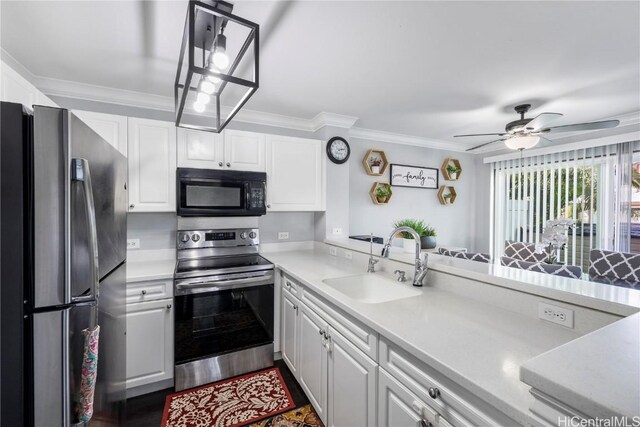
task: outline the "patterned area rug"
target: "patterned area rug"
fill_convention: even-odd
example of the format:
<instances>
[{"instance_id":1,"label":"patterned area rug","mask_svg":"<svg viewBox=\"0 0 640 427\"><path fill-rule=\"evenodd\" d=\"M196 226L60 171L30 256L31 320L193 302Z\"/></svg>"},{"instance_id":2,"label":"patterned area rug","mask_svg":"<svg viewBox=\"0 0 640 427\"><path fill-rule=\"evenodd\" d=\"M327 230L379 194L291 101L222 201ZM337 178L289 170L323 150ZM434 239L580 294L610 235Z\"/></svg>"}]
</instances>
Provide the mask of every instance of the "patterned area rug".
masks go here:
<instances>
[{"instance_id":1,"label":"patterned area rug","mask_svg":"<svg viewBox=\"0 0 640 427\"><path fill-rule=\"evenodd\" d=\"M309 404L304 406L253 424L251 424L251 427L324 427L319 417L313 408L311 404Z\"/></svg>"},{"instance_id":2,"label":"patterned area rug","mask_svg":"<svg viewBox=\"0 0 640 427\"><path fill-rule=\"evenodd\" d=\"M271 368L266 370L234 378L173 394L167 396L161 426L166 427L234 427L258 421L292 409L295 405L278 368Z\"/></svg>"}]
</instances>

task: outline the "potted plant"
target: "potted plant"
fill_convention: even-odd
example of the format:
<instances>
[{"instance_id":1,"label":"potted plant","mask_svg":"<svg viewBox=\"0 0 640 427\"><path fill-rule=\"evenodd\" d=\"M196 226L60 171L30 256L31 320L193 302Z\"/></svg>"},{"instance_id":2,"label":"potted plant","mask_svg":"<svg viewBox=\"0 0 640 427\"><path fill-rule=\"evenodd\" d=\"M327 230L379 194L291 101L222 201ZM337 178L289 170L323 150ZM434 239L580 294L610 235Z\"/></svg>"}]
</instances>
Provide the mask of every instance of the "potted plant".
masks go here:
<instances>
[{"instance_id":1,"label":"potted plant","mask_svg":"<svg viewBox=\"0 0 640 427\"><path fill-rule=\"evenodd\" d=\"M375 157L377 158L373 158L370 163L371 168L371 172L374 174L380 174L380 169L382 164L382 160L383 159Z\"/></svg>"},{"instance_id":2,"label":"potted plant","mask_svg":"<svg viewBox=\"0 0 640 427\"><path fill-rule=\"evenodd\" d=\"M451 164L448 164L446 168L448 172L449 176L451 180L457 180L458 174L460 171L461 173L461 169L450 163Z\"/></svg>"},{"instance_id":3,"label":"potted plant","mask_svg":"<svg viewBox=\"0 0 640 427\"><path fill-rule=\"evenodd\" d=\"M421 235L421 249L434 249L437 244L436 239L437 233L435 229L429 225L425 226L422 234Z\"/></svg>"},{"instance_id":4,"label":"potted plant","mask_svg":"<svg viewBox=\"0 0 640 427\"><path fill-rule=\"evenodd\" d=\"M419 236L423 236L425 231L426 226L424 221L416 219L404 219L397 221L393 224L394 228L405 226L413 229ZM403 240L403 245L404 251L409 253L413 253L415 249L415 242L413 237L411 233L405 232L399 233Z\"/></svg>"},{"instance_id":5,"label":"potted plant","mask_svg":"<svg viewBox=\"0 0 640 427\"><path fill-rule=\"evenodd\" d=\"M452 195L451 193L447 193L443 195L444 199L445 199L446 203L450 203L450 198L451 200Z\"/></svg>"},{"instance_id":6,"label":"potted plant","mask_svg":"<svg viewBox=\"0 0 640 427\"><path fill-rule=\"evenodd\" d=\"M377 187L376 192L376 198L379 203L385 203L388 199L391 194L390 188L386 185L381 185Z\"/></svg>"}]
</instances>

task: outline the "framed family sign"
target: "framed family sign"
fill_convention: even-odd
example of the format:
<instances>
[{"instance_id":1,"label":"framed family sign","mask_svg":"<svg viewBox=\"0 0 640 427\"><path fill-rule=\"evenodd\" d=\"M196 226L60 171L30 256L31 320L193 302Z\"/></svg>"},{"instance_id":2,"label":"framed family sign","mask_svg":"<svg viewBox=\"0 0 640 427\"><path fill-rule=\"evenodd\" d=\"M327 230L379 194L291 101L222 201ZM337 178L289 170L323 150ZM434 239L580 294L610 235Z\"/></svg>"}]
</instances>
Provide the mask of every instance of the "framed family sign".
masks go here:
<instances>
[{"instance_id":1,"label":"framed family sign","mask_svg":"<svg viewBox=\"0 0 640 427\"><path fill-rule=\"evenodd\" d=\"M438 189L438 168L431 168L415 166L395 164L390 164L390 181L392 186L409 187L427 189Z\"/></svg>"}]
</instances>

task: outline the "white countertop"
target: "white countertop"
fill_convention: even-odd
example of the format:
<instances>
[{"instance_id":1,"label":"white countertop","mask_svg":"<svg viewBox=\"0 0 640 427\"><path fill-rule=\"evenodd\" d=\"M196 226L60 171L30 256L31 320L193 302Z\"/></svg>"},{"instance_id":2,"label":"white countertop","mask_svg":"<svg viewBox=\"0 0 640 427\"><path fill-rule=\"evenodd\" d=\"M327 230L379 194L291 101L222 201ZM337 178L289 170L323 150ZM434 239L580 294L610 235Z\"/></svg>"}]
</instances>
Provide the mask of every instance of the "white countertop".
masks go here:
<instances>
[{"instance_id":1,"label":"white countertop","mask_svg":"<svg viewBox=\"0 0 640 427\"><path fill-rule=\"evenodd\" d=\"M173 279L176 262L176 255L175 250L133 250L127 252L127 282L136 282L152 280L160 280Z\"/></svg>"},{"instance_id":2,"label":"white countertop","mask_svg":"<svg viewBox=\"0 0 640 427\"><path fill-rule=\"evenodd\" d=\"M353 265L347 260L327 255L317 250L263 254L285 272L304 283L307 287L378 332L396 345L410 352L448 377L524 425L529 420L529 408L533 399L528 391L529 387L519 380L520 365L532 358L577 338L579 334L573 330L545 324L521 314L427 286L421 288L421 296L374 304L367 304L349 298L323 283L324 279L364 274L362 267Z\"/></svg>"},{"instance_id":3,"label":"white countertop","mask_svg":"<svg viewBox=\"0 0 640 427\"><path fill-rule=\"evenodd\" d=\"M429 254L429 268L440 271L507 288L529 293L623 316L628 316L639 311L640 307L640 290L631 289L593 282L539 273L507 267L498 264L477 262L434 254ZM325 243L369 254L370 243L346 238L327 238ZM392 247L389 258L398 261L413 264L415 253L405 253L402 248ZM373 255L380 255L383 245L373 244Z\"/></svg>"},{"instance_id":4,"label":"white countertop","mask_svg":"<svg viewBox=\"0 0 640 427\"><path fill-rule=\"evenodd\" d=\"M526 383L550 396L561 396L564 403L590 417L603 419L623 415L629 417L640 416L640 313L618 321L526 362L521 368L521 377Z\"/></svg>"}]
</instances>

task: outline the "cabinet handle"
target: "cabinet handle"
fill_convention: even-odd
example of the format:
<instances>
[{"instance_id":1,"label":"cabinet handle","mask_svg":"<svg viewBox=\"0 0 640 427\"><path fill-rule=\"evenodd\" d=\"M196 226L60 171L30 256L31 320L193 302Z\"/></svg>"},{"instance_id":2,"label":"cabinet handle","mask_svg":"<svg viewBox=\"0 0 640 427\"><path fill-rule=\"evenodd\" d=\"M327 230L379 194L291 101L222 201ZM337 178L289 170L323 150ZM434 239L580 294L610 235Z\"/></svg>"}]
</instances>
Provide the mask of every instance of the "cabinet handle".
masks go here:
<instances>
[{"instance_id":1,"label":"cabinet handle","mask_svg":"<svg viewBox=\"0 0 640 427\"><path fill-rule=\"evenodd\" d=\"M433 399L434 399L438 398L441 394L439 389L437 388L430 387L428 390L429 396Z\"/></svg>"},{"instance_id":2,"label":"cabinet handle","mask_svg":"<svg viewBox=\"0 0 640 427\"><path fill-rule=\"evenodd\" d=\"M227 167L230 167L231 165L228 161L226 164Z\"/></svg>"},{"instance_id":3,"label":"cabinet handle","mask_svg":"<svg viewBox=\"0 0 640 427\"><path fill-rule=\"evenodd\" d=\"M298 306L297 305L293 305L293 309L297 311L298 310Z\"/></svg>"},{"instance_id":4,"label":"cabinet handle","mask_svg":"<svg viewBox=\"0 0 640 427\"><path fill-rule=\"evenodd\" d=\"M169 310L173 307L172 306L171 304L167 304L166 307L167 310Z\"/></svg>"},{"instance_id":5,"label":"cabinet handle","mask_svg":"<svg viewBox=\"0 0 640 427\"><path fill-rule=\"evenodd\" d=\"M142 295L146 295L147 293L147 291L146 290L142 290L141 293Z\"/></svg>"},{"instance_id":6,"label":"cabinet handle","mask_svg":"<svg viewBox=\"0 0 640 427\"><path fill-rule=\"evenodd\" d=\"M321 329L319 329L319 335L322 335L320 336L324 335L324 331Z\"/></svg>"},{"instance_id":7,"label":"cabinet handle","mask_svg":"<svg viewBox=\"0 0 640 427\"><path fill-rule=\"evenodd\" d=\"M223 162L219 162L219 166L222 167L223 166Z\"/></svg>"},{"instance_id":8,"label":"cabinet handle","mask_svg":"<svg viewBox=\"0 0 640 427\"><path fill-rule=\"evenodd\" d=\"M130 204L129 207L130 209L134 209L135 208L135 204Z\"/></svg>"},{"instance_id":9,"label":"cabinet handle","mask_svg":"<svg viewBox=\"0 0 640 427\"><path fill-rule=\"evenodd\" d=\"M271 204L267 204L266 208L267 206L267 208L271 208Z\"/></svg>"},{"instance_id":10,"label":"cabinet handle","mask_svg":"<svg viewBox=\"0 0 640 427\"><path fill-rule=\"evenodd\" d=\"M420 427L433 427L433 424L428 421L421 419L420 422Z\"/></svg>"}]
</instances>

